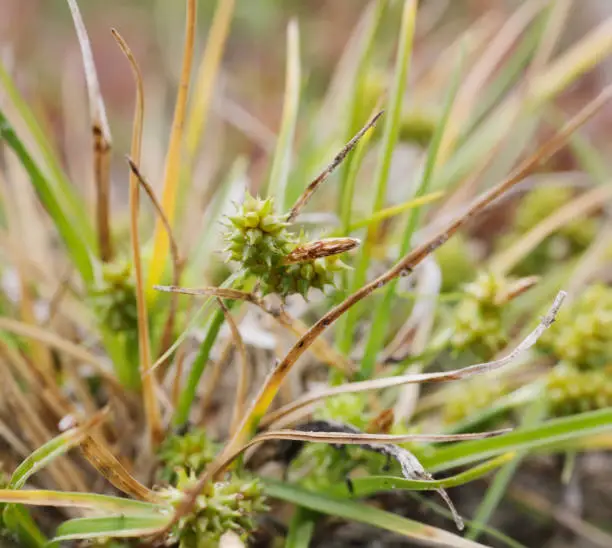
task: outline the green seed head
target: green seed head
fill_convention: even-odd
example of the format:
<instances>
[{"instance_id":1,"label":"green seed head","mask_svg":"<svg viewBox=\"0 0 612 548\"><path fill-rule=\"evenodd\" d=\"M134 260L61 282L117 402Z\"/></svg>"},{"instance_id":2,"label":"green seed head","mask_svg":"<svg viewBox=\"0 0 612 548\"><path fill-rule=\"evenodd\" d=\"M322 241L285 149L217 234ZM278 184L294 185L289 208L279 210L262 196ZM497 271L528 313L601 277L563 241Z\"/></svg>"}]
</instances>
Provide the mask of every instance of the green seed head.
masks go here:
<instances>
[{"instance_id":1,"label":"green seed head","mask_svg":"<svg viewBox=\"0 0 612 548\"><path fill-rule=\"evenodd\" d=\"M263 492L263 487L258 479L244 478L232 473L226 480L210 484L197 499L193 512L180 519L173 529L170 540L171 543L178 543L179 548L205 548L218 546L220 537L228 531L233 531L245 542L256 527L255 518L257 514L268 510ZM197 475L182 471L178 475L177 486L160 490L160 495L173 505L180 504L183 492L193 486L197 480Z\"/></svg>"},{"instance_id":2,"label":"green seed head","mask_svg":"<svg viewBox=\"0 0 612 548\"><path fill-rule=\"evenodd\" d=\"M299 292L305 299L311 288L323 290L327 287L333 286L335 273L347 267L335 256L324 257L291 264L284 264L285 258L299 245L304 244L306 240L303 234L297 236L287 230L288 226L284 216L274 214L274 203L272 198L258 199L248 194L235 215L229 217L230 225L224 237L228 245L226 249L230 260L239 263L244 271L258 279L263 294L275 293L283 298Z\"/></svg>"},{"instance_id":3,"label":"green seed head","mask_svg":"<svg viewBox=\"0 0 612 548\"><path fill-rule=\"evenodd\" d=\"M569 306L562 308L555 323L546 331L538 342L538 348L543 351L580 369L588 369L599 368L612 362L612 288L601 284L596 284L588 288Z\"/></svg>"}]
</instances>

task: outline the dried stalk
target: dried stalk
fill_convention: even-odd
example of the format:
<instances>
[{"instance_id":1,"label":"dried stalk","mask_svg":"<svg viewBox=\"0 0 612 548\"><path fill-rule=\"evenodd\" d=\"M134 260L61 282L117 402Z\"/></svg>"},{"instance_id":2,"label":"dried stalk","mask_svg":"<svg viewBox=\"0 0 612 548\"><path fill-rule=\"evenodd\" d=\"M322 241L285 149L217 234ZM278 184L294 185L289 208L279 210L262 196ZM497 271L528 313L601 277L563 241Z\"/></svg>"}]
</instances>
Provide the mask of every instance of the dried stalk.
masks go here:
<instances>
[{"instance_id":1,"label":"dried stalk","mask_svg":"<svg viewBox=\"0 0 612 548\"><path fill-rule=\"evenodd\" d=\"M235 345L238 353L237 368L237 381L236 394L230 427L230 435L234 434L241 418L243 416L245 404L248 394L248 381L249 371L246 347L238 328L228 308L220 298L216 298L230 328Z\"/></svg>"},{"instance_id":2,"label":"dried stalk","mask_svg":"<svg viewBox=\"0 0 612 548\"><path fill-rule=\"evenodd\" d=\"M265 428L300 409L320 400L344 393L355 393L381 389L417 383L444 382L463 379L480 374L484 374L503 367L514 361L521 354L533 346L541 336L553 323L567 293L560 291L546 316L542 319L536 328L509 353L500 359L482 363L451 371L432 373L411 374L399 376L382 378L345 384L320 391L306 394L293 402L266 415L260 423L260 427Z\"/></svg>"},{"instance_id":3,"label":"dried stalk","mask_svg":"<svg viewBox=\"0 0 612 548\"><path fill-rule=\"evenodd\" d=\"M191 71L195 38L196 10L197 4L196 0L186 0L187 7L183 59L171 133L166 157L162 203L163 208L171 225L174 221L176 196L179 187L183 132ZM153 252L150 269L150 285L156 284L161 277L167 260L168 238L162 219L158 218L155 230Z\"/></svg>"},{"instance_id":4,"label":"dried stalk","mask_svg":"<svg viewBox=\"0 0 612 548\"><path fill-rule=\"evenodd\" d=\"M135 175L151 201L158 216L165 228L170 245L170 252L172 260L172 280L174 285L179 285L184 262L180 255L175 237L169 221L159 201L156 196L152 187L148 182L132 159L127 157L128 162L131 170ZM160 355L164 354L166 350L170 347L178 306L178 295L172 295L171 297L168 316L161 336Z\"/></svg>"},{"instance_id":5,"label":"dried stalk","mask_svg":"<svg viewBox=\"0 0 612 548\"><path fill-rule=\"evenodd\" d=\"M287 222L293 221L304 207L321 184L326 181L329 176L343 161L346 157L353 149L368 130L373 127L385 111L380 111L351 139L335 157L332 161L308 186L292 207L287 217Z\"/></svg>"},{"instance_id":6,"label":"dried stalk","mask_svg":"<svg viewBox=\"0 0 612 548\"><path fill-rule=\"evenodd\" d=\"M228 299L244 301L258 306L261 310L270 315L282 326L290 331L299 338L305 335L309 328L303 323L289 314L282 308L274 308L267 305L262 298L258 297L255 293L228 288L207 287L199 288L189 288L174 286L157 286L153 288L160 291L177 293L198 296L215 296ZM355 369L353 364L343 355L338 352L323 339L317 339L310 350L317 358L331 367L339 370L348 375L352 374Z\"/></svg>"},{"instance_id":7,"label":"dried stalk","mask_svg":"<svg viewBox=\"0 0 612 548\"><path fill-rule=\"evenodd\" d=\"M113 256L113 250L109 215L110 203L110 165L112 141L108 122L96 72L90 41L80 12L76 0L68 0L82 54L85 75L89 98L90 114L93 138L94 170L94 178L96 190L96 216L100 258L106 262L111 260Z\"/></svg>"},{"instance_id":8,"label":"dried stalk","mask_svg":"<svg viewBox=\"0 0 612 548\"><path fill-rule=\"evenodd\" d=\"M163 436L160 408L156 397L157 385L155 377L148 374L152 364L147 305L141 255L141 249L138 223L139 203L139 178L133 168L129 175L130 228L135 279L138 323L138 344L140 364L140 370L148 436L149 442L154 446L160 442ZM113 29L112 33L129 62L135 79L136 87L136 100L131 145L131 156L135 162L140 162L142 139L142 132L144 117L144 93L141 73L138 65L128 45L117 31Z\"/></svg>"}]
</instances>

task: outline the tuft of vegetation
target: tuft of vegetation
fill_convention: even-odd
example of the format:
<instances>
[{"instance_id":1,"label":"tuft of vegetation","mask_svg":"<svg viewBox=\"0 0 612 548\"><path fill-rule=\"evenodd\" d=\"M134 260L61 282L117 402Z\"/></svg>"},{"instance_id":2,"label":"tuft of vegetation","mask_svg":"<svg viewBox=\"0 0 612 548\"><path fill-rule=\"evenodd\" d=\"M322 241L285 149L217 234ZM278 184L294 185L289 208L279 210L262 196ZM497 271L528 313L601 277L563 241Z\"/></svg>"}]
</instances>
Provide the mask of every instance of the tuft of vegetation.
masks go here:
<instances>
[{"instance_id":1,"label":"tuft of vegetation","mask_svg":"<svg viewBox=\"0 0 612 548\"><path fill-rule=\"evenodd\" d=\"M597 131L612 88L582 90L580 78L612 53L612 19L574 40L564 38L571 2L523 2L512 13L499 6L477 18L467 5L374 1L363 8L349 38L343 22L354 19L361 3L333 3L343 23L332 25L345 47L339 59L313 61L307 41L317 36L324 51L329 33L316 32L319 16L306 7L287 24L286 46L276 45L279 3L261 0L256 11L235 0L185 1L183 40L179 40L176 3L134 3L129 36L108 28L133 77L133 91L122 85L120 110L100 92L112 85L87 32L116 15L111 0L98 22L93 3L82 15L76 0L66 0L76 34L60 33L81 49L86 89L72 61L41 77L42 64L23 62L0 64L0 411L1 535L29 548L71 541L111 546L204 547L256 541L303 548L331 535L328 525L365 524L403 537L405 542L457 547L533 545L528 527L508 531L496 515L503 499L514 500L545 528L546 544L555 542L559 526L610 547L612 536L596 513L570 514L531 480L512 482L544 456L565 464L537 477L556 490L581 488L582 455L612 447L612 295L606 204L612 199L606 143ZM277 104L276 78L253 78L253 55L225 55L226 48L244 48L256 36L275 45L260 53L272 75L279 60L269 52L286 51L284 104ZM163 31L159 48L143 48L135 21L150 31L146 44ZM264 102L233 94L222 73ZM124 104L134 105L131 136L125 134ZM31 77L46 83L37 97L27 86ZM52 130L61 111L62 139ZM176 93L172 116L162 106ZM49 65L45 47L33 48ZM128 200L120 198L125 175ZM207 40L198 52L203 24ZM394 512L399 498L406 516ZM152 64L144 51L160 54ZM462 518L475 505L473 520Z\"/></svg>"}]
</instances>

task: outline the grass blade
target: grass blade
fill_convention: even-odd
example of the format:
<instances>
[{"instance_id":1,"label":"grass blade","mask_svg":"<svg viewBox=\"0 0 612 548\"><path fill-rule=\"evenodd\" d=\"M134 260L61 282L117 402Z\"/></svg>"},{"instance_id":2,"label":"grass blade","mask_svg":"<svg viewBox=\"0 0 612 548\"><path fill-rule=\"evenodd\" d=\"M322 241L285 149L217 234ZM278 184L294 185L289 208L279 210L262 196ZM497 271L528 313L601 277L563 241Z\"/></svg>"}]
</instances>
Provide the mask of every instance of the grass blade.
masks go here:
<instances>
[{"instance_id":1,"label":"grass blade","mask_svg":"<svg viewBox=\"0 0 612 548\"><path fill-rule=\"evenodd\" d=\"M112 242L112 237L110 229L110 165L112 141L104 104L100 89L90 41L76 0L67 0L72 16L75 27L82 56L89 98L90 118L93 140L94 179L96 190L96 210L97 232L100 257L103 262L111 261L113 255Z\"/></svg>"},{"instance_id":2,"label":"grass blade","mask_svg":"<svg viewBox=\"0 0 612 548\"><path fill-rule=\"evenodd\" d=\"M445 100L441 118L434 132L428 152L423 173L415 192L414 200L422 199L428 192L437 162L441 144L443 139L451 110L459 87L464 56L462 52L459 61L452 77L450 87ZM362 378L368 378L372 375L378 354L384 343L388 325L387 320L390 316L391 307L396 293L397 280L393 280L387 287L384 295L374 313L371 330L366 345L360 371ZM400 245L400 256L404 255L409 251L414 233L418 225L421 209L416 208L411 211Z\"/></svg>"},{"instance_id":3,"label":"grass blade","mask_svg":"<svg viewBox=\"0 0 612 548\"><path fill-rule=\"evenodd\" d=\"M137 63L128 45L116 30L112 33L130 64L136 84L136 100L131 143L129 184L130 224L131 244L135 278L138 334L139 367L146 417L147 432L150 442L154 446L160 442L163 436L163 431L161 423L161 415L156 394L157 384L155 376L151 374L152 368L151 343L149 331L149 323L144 275L142 265L141 248L138 222L139 212L140 177L136 165L140 162L143 124L144 120L144 95L142 77ZM174 262L176 268L176 258Z\"/></svg>"},{"instance_id":4,"label":"grass blade","mask_svg":"<svg viewBox=\"0 0 612 548\"><path fill-rule=\"evenodd\" d=\"M388 104L384 127L379 159L374 182L374 200L372 210L373 215L383 208L386 195L392 157L399 137L399 130L401 113L412 51L417 5L414 0L405 0L403 7L399 42L393 82ZM361 250L351 284L351 291L355 291L364 285L370 260L371 249L375 239L378 227L378 222L369 226L367 236ZM357 318L357 309L354 308L347 313L342 330L344 334L340 347L341 352L348 353L352 345L352 339Z\"/></svg>"},{"instance_id":5,"label":"grass blade","mask_svg":"<svg viewBox=\"0 0 612 548\"><path fill-rule=\"evenodd\" d=\"M170 507L163 505L112 496L91 493L69 492L46 490L22 490L0 489L0 502L15 504L21 504L33 506L45 506L79 508L99 511L108 513L130 515L142 515L146 513L157 514L170 513Z\"/></svg>"},{"instance_id":6,"label":"grass blade","mask_svg":"<svg viewBox=\"0 0 612 548\"><path fill-rule=\"evenodd\" d=\"M88 435L92 428L100 424L107 413L103 411L93 417L81 425L66 431L38 448L21 463L14 472L7 486L8 489L13 489L17 490L22 488L30 477L42 469L57 458L80 444Z\"/></svg>"},{"instance_id":7,"label":"grass blade","mask_svg":"<svg viewBox=\"0 0 612 548\"><path fill-rule=\"evenodd\" d=\"M549 420L533 427L519 429L492 439L484 440L468 441L458 445L437 449L433 455L421 455L421 462L432 472L445 470L491 457L510 451L530 450L552 448L556 444L611 430L612 428L612 409L605 409L597 411L584 413L564 418Z\"/></svg>"},{"instance_id":8,"label":"grass blade","mask_svg":"<svg viewBox=\"0 0 612 548\"><path fill-rule=\"evenodd\" d=\"M418 480L406 479L402 477L380 476L359 477L351 480L354 490L354 497L364 497L385 491L409 490L413 491L430 490L460 486L480 478L500 467L506 465L515 458L515 453L506 453L495 458L473 467L459 474L439 480ZM344 483L330 487L329 494L346 496L349 492L345 483Z\"/></svg>"},{"instance_id":9,"label":"grass blade","mask_svg":"<svg viewBox=\"0 0 612 548\"><path fill-rule=\"evenodd\" d=\"M91 224L89 214L81 197L76 193L74 188L64 172L57 155L31 109L27 105L4 66L0 63L0 82L13 106L20 115L40 152L44 163L50 174L50 182L53 186L55 194L65 210L70 212L70 216L75 219L86 243L92 249L95 245L95 238Z\"/></svg>"},{"instance_id":10,"label":"grass blade","mask_svg":"<svg viewBox=\"0 0 612 548\"><path fill-rule=\"evenodd\" d=\"M209 35L201 62L199 66L194 90L193 101L187 119L185 138L186 149L189 163L193 161L201 138L205 130L208 115L221 59L225 46L235 7L235 0L218 0L216 9L210 29Z\"/></svg>"},{"instance_id":11,"label":"grass blade","mask_svg":"<svg viewBox=\"0 0 612 548\"><path fill-rule=\"evenodd\" d=\"M291 19L287 31L287 51L285 92L281 125L273 160L268 187L268 194L274 197L281 210L286 207L286 190L291 162L294 138L299 106L301 79L299 33L297 21Z\"/></svg>"},{"instance_id":12,"label":"grass blade","mask_svg":"<svg viewBox=\"0 0 612 548\"><path fill-rule=\"evenodd\" d=\"M176 408L173 420L173 425L178 426L183 425L188 421L191 408L197 393L197 388L201 377L208 362L209 356L225 318L222 310L216 310L209 321L204 339L195 358L190 370L186 385L181 392L177 407Z\"/></svg>"},{"instance_id":13,"label":"grass blade","mask_svg":"<svg viewBox=\"0 0 612 548\"><path fill-rule=\"evenodd\" d=\"M168 521L168 517L147 515L137 516L126 516L125 515L110 517L77 518L65 522L59 526L56 532L55 541L63 541L81 539L91 539L105 537L115 537L120 538L141 537L154 534L164 528Z\"/></svg>"},{"instance_id":14,"label":"grass blade","mask_svg":"<svg viewBox=\"0 0 612 548\"><path fill-rule=\"evenodd\" d=\"M186 110L193 55L195 36L196 10L197 0L186 0L187 7L185 37L182 68L176 102L173 123L166 158L163 188L162 205L170 224L173 225L175 214L175 202L180 179L181 153ZM168 236L162 221L158 218L156 223L153 247L153 253L150 266L149 287L159 283L165 269L168 256ZM150 291L149 298L154 298L154 293Z\"/></svg>"},{"instance_id":15,"label":"grass blade","mask_svg":"<svg viewBox=\"0 0 612 548\"><path fill-rule=\"evenodd\" d=\"M318 514L299 506L295 511L289 525L289 529L285 543L285 548L308 548L314 533Z\"/></svg>"},{"instance_id":16,"label":"grass blade","mask_svg":"<svg viewBox=\"0 0 612 548\"><path fill-rule=\"evenodd\" d=\"M72 217L70 213L60 201L56 189L43 174L31 156L2 111L0 109L0 138L11 148L18 158L26 171L42 204L50 216L63 241L70 256L75 266L86 283L92 283L94 276L93 260L87 244L83 237L78 225Z\"/></svg>"},{"instance_id":17,"label":"grass blade","mask_svg":"<svg viewBox=\"0 0 612 548\"><path fill-rule=\"evenodd\" d=\"M27 509L21 505L9 505L4 508L1 521L4 528L14 534L20 542L19 546L30 548L51 548L45 535L41 532Z\"/></svg>"},{"instance_id":18,"label":"grass blade","mask_svg":"<svg viewBox=\"0 0 612 548\"><path fill-rule=\"evenodd\" d=\"M155 502L159 501L159 496L154 492L142 484L127 471L119 461L106 446L100 443L90 435L80 445L81 452L94 468L114 486L121 491L137 499L151 502Z\"/></svg>"},{"instance_id":19,"label":"grass blade","mask_svg":"<svg viewBox=\"0 0 612 548\"><path fill-rule=\"evenodd\" d=\"M367 524L402 535L420 543L431 545L459 548L482 547L483 545L467 540L446 531L423 524L379 509L362 503L315 493L304 489L265 478L264 482L266 491L269 496L283 500L317 512Z\"/></svg>"}]
</instances>

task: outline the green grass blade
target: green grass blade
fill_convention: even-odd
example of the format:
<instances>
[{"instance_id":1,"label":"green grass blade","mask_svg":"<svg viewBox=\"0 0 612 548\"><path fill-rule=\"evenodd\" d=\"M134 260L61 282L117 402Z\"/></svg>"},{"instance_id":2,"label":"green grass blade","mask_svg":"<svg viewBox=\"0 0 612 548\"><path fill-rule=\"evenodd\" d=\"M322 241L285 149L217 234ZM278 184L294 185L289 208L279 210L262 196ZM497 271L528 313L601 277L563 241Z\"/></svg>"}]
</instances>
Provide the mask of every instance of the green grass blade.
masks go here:
<instances>
[{"instance_id":1,"label":"green grass blade","mask_svg":"<svg viewBox=\"0 0 612 548\"><path fill-rule=\"evenodd\" d=\"M384 294L375 311L360 370L362 378L368 378L372 375L378 354L384 343L388 328L388 320L395 295L398 281L394 280L387 287ZM463 54L461 54L458 64L452 77L450 86L444 104L441 118L435 129L428 152L422 176L414 195L415 200L423 198L429 190L430 185L436 165L440 146L449 117L459 86L463 62ZM416 208L411 211L402 239L399 256L404 256L410 249L412 238L419 222L421 212L421 208Z\"/></svg>"},{"instance_id":2,"label":"green grass blade","mask_svg":"<svg viewBox=\"0 0 612 548\"><path fill-rule=\"evenodd\" d=\"M515 459L505 465L496 475L494 479L488 488L483 499L476 510L472 524L466 536L472 540L477 540L479 536L488 522L504 496L512 478L517 470L526 452L522 451ZM534 426L540 422L545 415L546 411L544 399L540 398L527 407L526 414L523 424L527 426Z\"/></svg>"},{"instance_id":3,"label":"green grass blade","mask_svg":"<svg viewBox=\"0 0 612 548\"><path fill-rule=\"evenodd\" d=\"M86 283L92 283L94 275L92 256L77 222L60 202L57 191L38 167L2 111L0 111L0 139L4 140L17 156L30 178L38 197L52 219L67 249L75 266Z\"/></svg>"},{"instance_id":4,"label":"green grass blade","mask_svg":"<svg viewBox=\"0 0 612 548\"><path fill-rule=\"evenodd\" d=\"M509 463L514 457L515 453L506 453L463 472L453 476L439 480L412 480L401 477L383 476L373 476L356 478L352 480L355 496L360 497L370 496L385 491L409 490L413 491L432 490L455 487L465 484L480 478L494 470ZM345 483L331 487L327 493L337 495L347 495L349 491Z\"/></svg>"},{"instance_id":5,"label":"green grass blade","mask_svg":"<svg viewBox=\"0 0 612 548\"><path fill-rule=\"evenodd\" d=\"M41 153L43 160L51 175L51 182L54 183L56 194L78 222L79 228L89 247L95 246L95 237L88 210L80 196L78 196L59 163L58 158L44 132L38 123L36 117L23 99L10 75L0 61L0 82L13 106L20 115L33 139Z\"/></svg>"},{"instance_id":6,"label":"green grass blade","mask_svg":"<svg viewBox=\"0 0 612 548\"><path fill-rule=\"evenodd\" d=\"M301 77L299 41L299 29L296 21L292 20L289 24L287 34L287 54L285 94L281 127L273 160L268 189L268 194L274 197L279 207L283 210L291 205L286 203L286 191L293 150L293 144L299 108Z\"/></svg>"},{"instance_id":7,"label":"green grass blade","mask_svg":"<svg viewBox=\"0 0 612 548\"><path fill-rule=\"evenodd\" d=\"M19 541L19 545L28 548L49 548L48 540L40 530L31 516L28 510L21 505L7 505L2 512L2 518L0 521L0 529L5 528L16 536Z\"/></svg>"},{"instance_id":8,"label":"green grass blade","mask_svg":"<svg viewBox=\"0 0 612 548\"><path fill-rule=\"evenodd\" d=\"M88 509L106 513L143 516L147 514L156 515L172 512L170 507L141 501L112 496L91 493L67 492L48 490L24 490L0 489L0 502L38 506L65 507Z\"/></svg>"},{"instance_id":9,"label":"green grass blade","mask_svg":"<svg viewBox=\"0 0 612 548\"><path fill-rule=\"evenodd\" d=\"M365 85L374 44L374 40L387 4L385 0L378 0L368 16L367 25L361 43L357 46L359 50L358 56L359 60L351 86L352 92L349 102L349 118L344 140L346 143L362 127L365 122L364 116L368 116L367 105L364 105ZM351 220L355 178L364 156L365 146L372 132L368 132L358 145L353 155L349 156L341 168L339 199L337 212L341 222L341 226L345 235Z\"/></svg>"},{"instance_id":10,"label":"green grass blade","mask_svg":"<svg viewBox=\"0 0 612 548\"><path fill-rule=\"evenodd\" d=\"M81 427L71 429L61 434L50 440L37 449L26 458L17 468L14 472L7 486L10 489L20 489L32 475L41 470L54 460L80 444L90 427L90 422Z\"/></svg>"},{"instance_id":11,"label":"green grass blade","mask_svg":"<svg viewBox=\"0 0 612 548\"><path fill-rule=\"evenodd\" d=\"M495 437L481 440L468 441L437 449L435 453L418 455L422 463L429 472L441 471L489 458L510 451L533 450L547 448L552 449L555 444L578 439L585 436L612 430L612 408L546 421L536 426L525 428L520 428L512 432Z\"/></svg>"},{"instance_id":12,"label":"green grass blade","mask_svg":"<svg viewBox=\"0 0 612 548\"><path fill-rule=\"evenodd\" d=\"M285 548L308 548L310 544L314 531L317 519L318 513L309 510L301 507L297 507L290 522L288 534L285 543Z\"/></svg>"},{"instance_id":13,"label":"green grass blade","mask_svg":"<svg viewBox=\"0 0 612 548\"><path fill-rule=\"evenodd\" d=\"M264 481L267 494L271 497L279 499L322 513L367 524L399 534L417 541L438 546L446 546L456 548L482 547L483 545L470 541L438 528L432 527L362 503L329 496L309 491L302 488L286 484L266 478Z\"/></svg>"},{"instance_id":14,"label":"green grass blade","mask_svg":"<svg viewBox=\"0 0 612 548\"><path fill-rule=\"evenodd\" d=\"M397 205L386 208L381 210L367 218L356 221L350 224L345 228L337 230L330 233L330 237L335 237L346 236L355 231L363 228L367 228L371 225L375 224L415 208L434 202L443 196L444 192L435 192L416 198L411 199Z\"/></svg>"},{"instance_id":15,"label":"green grass blade","mask_svg":"<svg viewBox=\"0 0 612 548\"><path fill-rule=\"evenodd\" d=\"M372 213L378 212L384 205L392 157L398 141L403 99L406 87L412 51L416 14L416 2L412 0L405 0L403 8L400 35L393 81L386 112L379 159L374 180L374 198ZM378 226L377 222L370 227L365 241L361 248L355 271L351 283L351 293L365 284L368 270L373 242ZM343 328L339 331L344 334L341 339L340 350L347 354L352 345L352 337L357 319L358 307L354 307L346 313Z\"/></svg>"},{"instance_id":16,"label":"green grass blade","mask_svg":"<svg viewBox=\"0 0 612 548\"><path fill-rule=\"evenodd\" d=\"M444 517L449 521L453 521L453 516L446 506L444 506L438 503L432 498L428 498L416 492L411 492L410 496L419 502L423 507L431 510L437 514ZM499 541L510 548L529 548L524 545L511 538L492 527L485 527L484 532L491 537ZM464 521L467 526L471 526L473 522L470 520L464 518Z\"/></svg>"},{"instance_id":17,"label":"green grass blade","mask_svg":"<svg viewBox=\"0 0 612 548\"><path fill-rule=\"evenodd\" d=\"M58 527L54 541L62 541L80 539L91 539L103 537L140 537L154 534L164 528L168 522L168 516L124 516L81 518L73 519L65 522Z\"/></svg>"},{"instance_id":18,"label":"green grass blade","mask_svg":"<svg viewBox=\"0 0 612 548\"><path fill-rule=\"evenodd\" d=\"M212 347L224 322L224 313L219 309L214 312L206 328L206 334L192 365L185 387L181 392L173 420L174 426L179 426L185 424L189 417L189 413L197 392L198 385L208 361ZM234 303L227 303L230 306Z\"/></svg>"}]
</instances>

